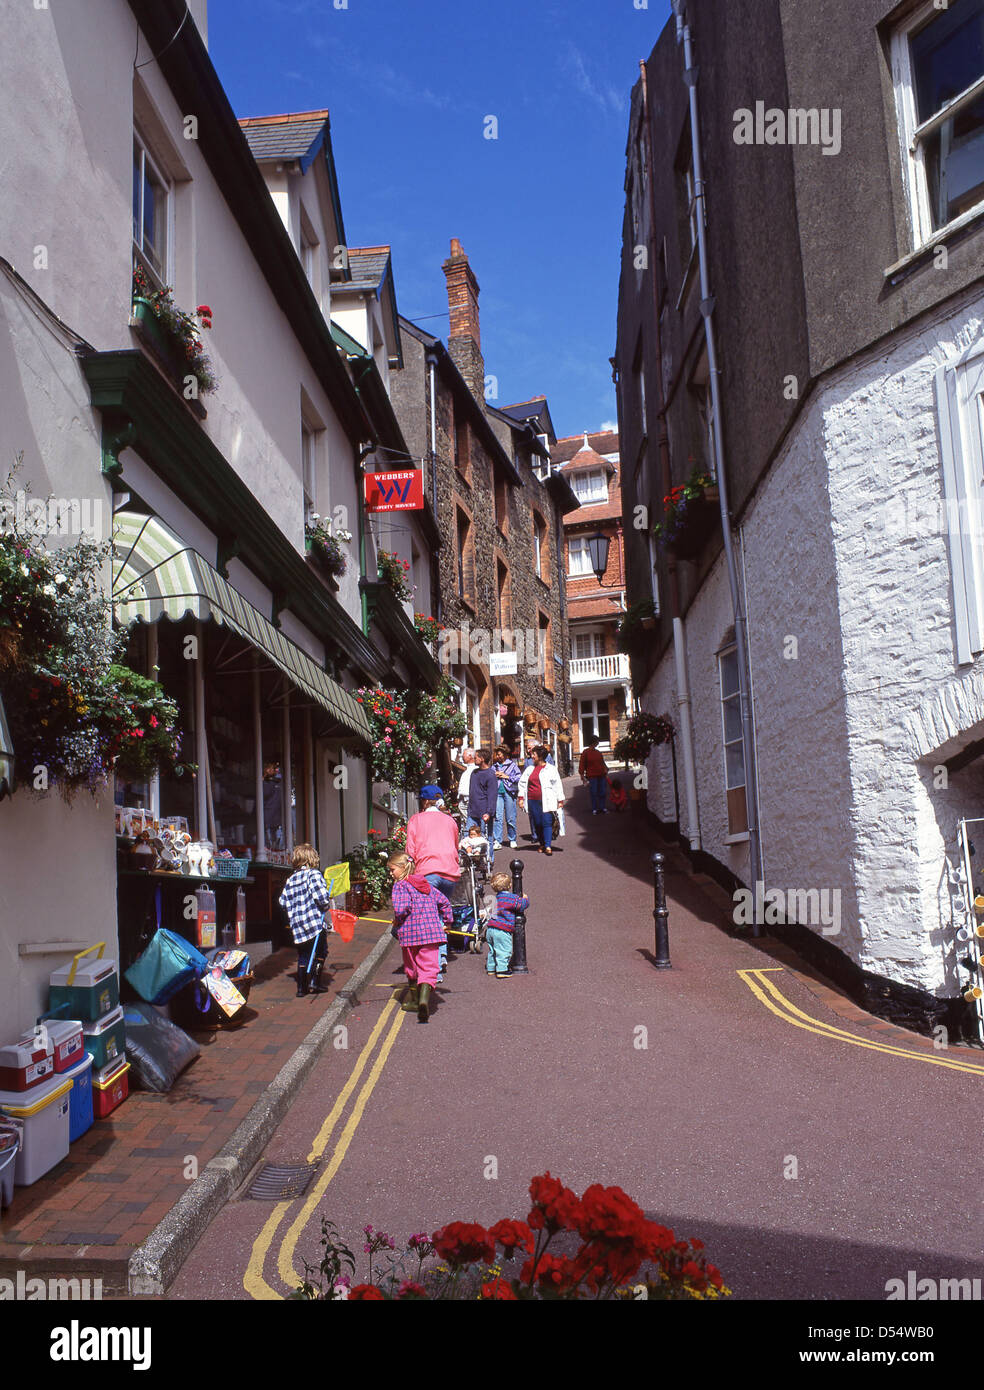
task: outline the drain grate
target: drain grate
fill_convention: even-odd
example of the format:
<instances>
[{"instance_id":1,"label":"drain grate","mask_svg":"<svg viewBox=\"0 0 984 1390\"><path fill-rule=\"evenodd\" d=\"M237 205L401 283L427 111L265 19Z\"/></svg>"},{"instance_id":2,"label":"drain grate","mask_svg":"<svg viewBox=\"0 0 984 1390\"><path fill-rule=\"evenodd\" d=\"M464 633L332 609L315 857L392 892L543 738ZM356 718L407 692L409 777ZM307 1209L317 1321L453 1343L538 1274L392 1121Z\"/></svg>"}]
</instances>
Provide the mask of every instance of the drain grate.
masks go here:
<instances>
[{"instance_id":1,"label":"drain grate","mask_svg":"<svg viewBox=\"0 0 984 1390\"><path fill-rule=\"evenodd\" d=\"M267 1164L260 1171L247 1193L247 1198L261 1200L281 1200L290 1199L304 1195L317 1169L315 1165L304 1164L294 1165L283 1165Z\"/></svg>"}]
</instances>

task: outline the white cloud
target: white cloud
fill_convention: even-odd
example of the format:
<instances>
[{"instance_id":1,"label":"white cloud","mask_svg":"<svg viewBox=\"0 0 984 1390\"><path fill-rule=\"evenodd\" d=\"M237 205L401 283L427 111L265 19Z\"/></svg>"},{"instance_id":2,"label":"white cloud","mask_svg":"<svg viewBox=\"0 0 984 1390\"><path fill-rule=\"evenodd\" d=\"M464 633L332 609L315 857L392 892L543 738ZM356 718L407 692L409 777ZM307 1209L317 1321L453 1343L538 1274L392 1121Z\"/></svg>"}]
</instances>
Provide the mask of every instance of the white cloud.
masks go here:
<instances>
[{"instance_id":1,"label":"white cloud","mask_svg":"<svg viewBox=\"0 0 984 1390\"><path fill-rule=\"evenodd\" d=\"M574 44L568 41L561 54L561 68L572 80L577 90L606 113L623 114L627 107L627 99L624 93L609 84L597 82L589 72L584 56Z\"/></svg>"}]
</instances>

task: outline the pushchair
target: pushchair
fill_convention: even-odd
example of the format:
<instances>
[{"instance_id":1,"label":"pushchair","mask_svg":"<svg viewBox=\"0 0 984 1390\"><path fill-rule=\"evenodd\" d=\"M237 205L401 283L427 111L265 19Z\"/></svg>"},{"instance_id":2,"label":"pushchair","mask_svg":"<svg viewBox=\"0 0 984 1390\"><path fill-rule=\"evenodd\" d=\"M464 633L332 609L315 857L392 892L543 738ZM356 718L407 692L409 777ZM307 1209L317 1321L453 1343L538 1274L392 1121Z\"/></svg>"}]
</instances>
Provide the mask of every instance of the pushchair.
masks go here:
<instances>
[{"instance_id":1,"label":"pushchair","mask_svg":"<svg viewBox=\"0 0 984 1390\"><path fill-rule=\"evenodd\" d=\"M483 889L489 874L487 856L484 852L476 859L461 849L459 857L463 872L451 900L453 925L447 929L448 936L457 938L462 944L457 949L478 953L484 943L489 910L482 902Z\"/></svg>"}]
</instances>

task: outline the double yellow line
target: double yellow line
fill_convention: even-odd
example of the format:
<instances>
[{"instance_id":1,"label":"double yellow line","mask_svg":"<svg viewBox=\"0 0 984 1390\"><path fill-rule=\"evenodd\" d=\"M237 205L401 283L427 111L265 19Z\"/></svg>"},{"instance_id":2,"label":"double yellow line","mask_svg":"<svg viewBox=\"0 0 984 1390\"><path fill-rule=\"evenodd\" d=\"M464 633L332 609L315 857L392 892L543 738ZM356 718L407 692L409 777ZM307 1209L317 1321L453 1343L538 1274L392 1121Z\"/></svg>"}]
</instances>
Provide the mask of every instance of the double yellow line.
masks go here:
<instances>
[{"instance_id":1,"label":"double yellow line","mask_svg":"<svg viewBox=\"0 0 984 1390\"><path fill-rule=\"evenodd\" d=\"M277 1270L281 1282L290 1292L301 1285L303 1278L294 1267L296 1245L343 1160L398 1034L408 1015L397 1006L400 990L396 990L384 1008L357 1060L353 1069L313 1142L307 1161L313 1164L321 1158L388 1022L392 1020L388 1033L339 1135L329 1160L282 1238L277 1257ZM254 1243L243 1281L246 1292L256 1300L280 1300L285 1297L265 1281L264 1272L268 1254L282 1221L293 1205L293 1200L277 1203Z\"/></svg>"},{"instance_id":2,"label":"double yellow line","mask_svg":"<svg viewBox=\"0 0 984 1390\"><path fill-rule=\"evenodd\" d=\"M767 976L779 972L782 968L768 968L736 971L755 996L772 1012L786 1023L824 1037L882 1053L963 1072L984 1075L984 1066L967 1061L957 1060L860 1038L849 1032L810 1017L790 1002Z\"/></svg>"}]
</instances>

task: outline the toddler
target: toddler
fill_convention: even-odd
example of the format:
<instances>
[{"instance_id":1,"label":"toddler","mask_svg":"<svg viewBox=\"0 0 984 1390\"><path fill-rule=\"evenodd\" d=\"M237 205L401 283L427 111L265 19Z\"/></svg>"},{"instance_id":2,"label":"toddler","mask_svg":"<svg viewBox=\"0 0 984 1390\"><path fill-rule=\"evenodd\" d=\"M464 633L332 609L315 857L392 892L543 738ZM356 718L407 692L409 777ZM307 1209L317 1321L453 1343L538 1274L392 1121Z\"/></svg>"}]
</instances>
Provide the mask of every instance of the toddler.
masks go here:
<instances>
[{"instance_id":1,"label":"toddler","mask_svg":"<svg viewBox=\"0 0 984 1390\"><path fill-rule=\"evenodd\" d=\"M488 946L487 973L500 979L509 977L512 956L516 914L528 910L530 898L512 893L512 880L508 873L500 872L492 875L489 882L496 895L496 906L489 920L486 933Z\"/></svg>"},{"instance_id":2,"label":"toddler","mask_svg":"<svg viewBox=\"0 0 984 1390\"><path fill-rule=\"evenodd\" d=\"M470 859L477 862L489 854L489 841L477 824L472 824L467 832L459 842L459 849Z\"/></svg>"},{"instance_id":3,"label":"toddler","mask_svg":"<svg viewBox=\"0 0 984 1390\"><path fill-rule=\"evenodd\" d=\"M298 956L297 975L297 997L326 992L327 988L321 985L321 976L328 953L328 943L325 913L331 904L326 883L321 873L318 853L311 844L304 843L294 849L291 862L294 872L287 881L279 899L280 906L286 911Z\"/></svg>"}]
</instances>

